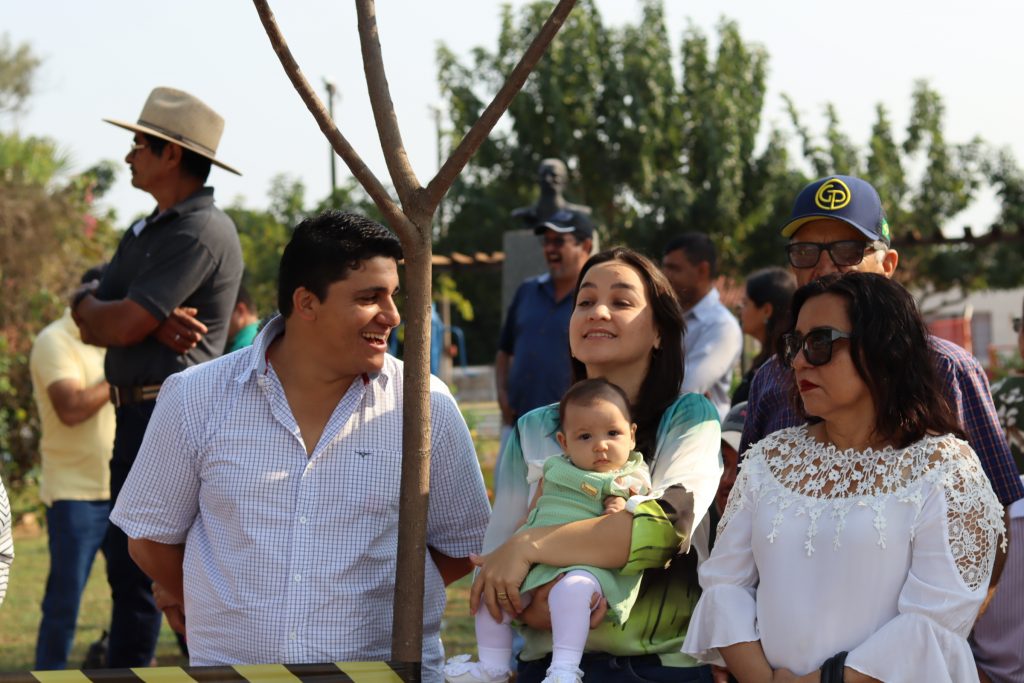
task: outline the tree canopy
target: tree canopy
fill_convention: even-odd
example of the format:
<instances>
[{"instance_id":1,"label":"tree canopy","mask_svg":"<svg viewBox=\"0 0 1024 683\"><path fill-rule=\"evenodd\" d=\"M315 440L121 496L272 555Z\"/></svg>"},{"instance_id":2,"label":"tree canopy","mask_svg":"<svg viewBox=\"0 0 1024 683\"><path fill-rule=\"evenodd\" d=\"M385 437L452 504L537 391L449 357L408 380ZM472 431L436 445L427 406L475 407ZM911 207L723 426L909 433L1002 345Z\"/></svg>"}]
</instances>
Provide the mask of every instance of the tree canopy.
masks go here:
<instances>
[{"instance_id":1,"label":"tree canopy","mask_svg":"<svg viewBox=\"0 0 1024 683\"><path fill-rule=\"evenodd\" d=\"M69 175L65 158L54 139L26 136L0 127L0 280L10 295L0 298L0 469L6 480L19 481L31 472L37 460L38 424L28 367L28 354L36 334L44 326L61 315L68 296L82 273L89 267L108 259L117 241L110 214L97 211L94 203L112 184L116 167L105 161L78 175ZM30 98L33 73L40 62L27 45L12 47L7 38L0 39L0 112L17 110Z\"/></svg>"},{"instance_id":2,"label":"tree canopy","mask_svg":"<svg viewBox=\"0 0 1024 683\"><path fill-rule=\"evenodd\" d=\"M618 28L605 25L593 0L582 0L511 109L508 122L487 141L448 195L447 220L439 248L466 251L501 249L503 230L517 226L509 217L510 210L535 199L535 169L544 157L563 158L570 170L569 200L592 207L605 244L624 243L658 257L662 246L679 231L698 230L709 234L719 248L725 273L739 277L758 267L783 263L779 230L799 189L813 178L833 173L850 173L870 179L879 191L902 256L899 277L924 291L1011 285L1021 280L1021 248L937 243L958 214L973 203L984 186L993 187L1001 207L997 223L1004 235L1018 235L1024 197L1023 176L1010 153L991 149L979 139L951 143L945 136L945 108L941 95L926 82L918 82L910 95L910 116L902 135L880 103L869 140L859 144L843 131L840 113L830 103L810 103L821 108L821 126L807 123L798 103L783 97L790 119L781 126L764 125L769 56L762 46L744 39L736 22L722 18L712 39L692 24L684 31L678 54L671 47L661 0L641 0L639 21ZM483 94L493 90L527 31L551 6L537 1L516 10L504 7L495 48L476 47L464 61L442 44L437 53L440 89L447 103L449 145L457 143L483 106ZM459 285L476 304L478 323L470 333L471 349L494 349L500 318L491 275L483 274Z\"/></svg>"}]
</instances>

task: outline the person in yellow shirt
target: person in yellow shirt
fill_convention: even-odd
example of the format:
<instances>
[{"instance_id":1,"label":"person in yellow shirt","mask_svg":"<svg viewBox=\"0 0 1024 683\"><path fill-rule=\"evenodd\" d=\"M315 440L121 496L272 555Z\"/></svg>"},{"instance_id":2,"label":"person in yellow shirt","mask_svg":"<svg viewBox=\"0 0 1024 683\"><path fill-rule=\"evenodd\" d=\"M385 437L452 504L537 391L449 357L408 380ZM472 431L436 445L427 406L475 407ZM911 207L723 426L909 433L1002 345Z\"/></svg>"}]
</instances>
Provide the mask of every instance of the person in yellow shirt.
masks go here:
<instances>
[{"instance_id":1,"label":"person in yellow shirt","mask_svg":"<svg viewBox=\"0 0 1024 683\"><path fill-rule=\"evenodd\" d=\"M42 429L40 449L42 465L40 496L45 505L51 567L46 585L36 651L35 670L64 669L73 641L81 596L97 552L101 547L107 530L110 504L109 469L115 430L115 418L108 385L104 378L104 349L83 343L70 311L66 310L61 318L44 328L34 342L30 357L31 377ZM86 271L82 283L101 279L103 266Z\"/></svg>"}]
</instances>

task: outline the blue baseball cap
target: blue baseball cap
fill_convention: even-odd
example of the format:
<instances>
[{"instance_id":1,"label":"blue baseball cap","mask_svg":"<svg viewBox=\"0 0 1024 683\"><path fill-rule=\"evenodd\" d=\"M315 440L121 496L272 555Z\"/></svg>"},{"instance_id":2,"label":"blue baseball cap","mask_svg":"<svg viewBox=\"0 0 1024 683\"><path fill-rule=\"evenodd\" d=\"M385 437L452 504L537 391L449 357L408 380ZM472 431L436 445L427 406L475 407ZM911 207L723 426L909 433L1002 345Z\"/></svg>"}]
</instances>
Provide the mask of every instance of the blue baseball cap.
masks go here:
<instances>
[{"instance_id":1,"label":"blue baseball cap","mask_svg":"<svg viewBox=\"0 0 1024 683\"><path fill-rule=\"evenodd\" d=\"M782 229L781 234L789 238L805 223L824 218L834 219L847 223L870 239L880 241L889 246L891 242L891 233L877 192L871 184L864 180L852 176L834 175L814 181L802 189L796 199L789 219Z\"/></svg>"},{"instance_id":2,"label":"blue baseball cap","mask_svg":"<svg viewBox=\"0 0 1024 683\"><path fill-rule=\"evenodd\" d=\"M537 224L534 228L534 233L541 236L548 230L563 234L573 234L580 240L592 239L594 230L593 225L587 215L577 211L564 209L557 212L544 221Z\"/></svg>"}]
</instances>

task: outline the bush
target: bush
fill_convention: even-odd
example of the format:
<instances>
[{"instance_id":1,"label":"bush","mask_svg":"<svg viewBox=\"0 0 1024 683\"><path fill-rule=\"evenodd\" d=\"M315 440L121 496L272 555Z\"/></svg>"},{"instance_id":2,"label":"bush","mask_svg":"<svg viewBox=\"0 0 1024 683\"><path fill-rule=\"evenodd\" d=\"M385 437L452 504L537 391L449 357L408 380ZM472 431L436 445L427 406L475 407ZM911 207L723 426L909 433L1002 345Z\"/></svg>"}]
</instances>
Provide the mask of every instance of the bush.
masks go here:
<instances>
[{"instance_id":1,"label":"bush","mask_svg":"<svg viewBox=\"0 0 1024 683\"><path fill-rule=\"evenodd\" d=\"M92 207L94 197L110 186L115 171L109 162L60 183L63 162L52 140L0 134L0 283L9 296L0 297L0 475L15 489L31 474L37 460L39 425L32 392L28 358L36 334L47 324L62 314L68 296L86 268L109 258L118 239L111 225L111 215L97 216Z\"/></svg>"}]
</instances>

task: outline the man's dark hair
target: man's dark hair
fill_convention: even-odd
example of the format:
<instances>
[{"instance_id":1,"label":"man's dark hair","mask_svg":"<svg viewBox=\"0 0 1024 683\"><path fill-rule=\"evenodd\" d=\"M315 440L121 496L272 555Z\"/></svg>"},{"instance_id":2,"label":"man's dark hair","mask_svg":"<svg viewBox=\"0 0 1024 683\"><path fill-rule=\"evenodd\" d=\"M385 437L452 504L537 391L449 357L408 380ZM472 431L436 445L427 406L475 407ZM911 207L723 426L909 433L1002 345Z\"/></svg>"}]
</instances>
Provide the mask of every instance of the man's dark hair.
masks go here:
<instances>
[{"instance_id":1,"label":"man's dark hair","mask_svg":"<svg viewBox=\"0 0 1024 683\"><path fill-rule=\"evenodd\" d=\"M184 173L189 176L196 179L205 184L208 178L212 164L211 160L192 151L183 148L181 163L181 168Z\"/></svg>"},{"instance_id":2,"label":"man's dark hair","mask_svg":"<svg viewBox=\"0 0 1024 683\"><path fill-rule=\"evenodd\" d=\"M926 325L912 296L899 284L879 274L852 272L844 274L829 274L802 287L795 292L792 307L792 330L804 304L811 299L829 293L844 299L851 324L850 353L856 372L868 387L875 406L875 428L878 435L899 447L906 447L930 433L963 435L956 417L945 399ZM799 414L809 418L804 409L794 382L792 398Z\"/></svg>"},{"instance_id":3,"label":"man's dark hair","mask_svg":"<svg viewBox=\"0 0 1024 683\"><path fill-rule=\"evenodd\" d=\"M204 183L208 178L212 164L210 159L182 147L182 155L180 167L185 174ZM149 134L143 134L151 153L159 157L170 142Z\"/></svg>"},{"instance_id":4,"label":"man's dark hair","mask_svg":"<svg viewBox=\"0 0 1024 683\"><path fill-rule=\"evenodd\" d=\"M149 134L143 133L143 137L145 138L147 146L152 154L156 156L161 156L164 150L169 143L167 140Z\"/></svg>"},{"instance_id":5,"label":"man's dark hair","mask_svg":"<svg viewBox=\"0 0 1024 683\"><path fill-rule=\"evenodd\" d=\"M296 227L281 257L278 281L278 308L286 319L293 310L292 297L296 289L304 287L323 301L331 284L345 279L351 270L358 269L362 261L376 257L392 258L397 261L403 258L401 245L397 237L382 225L361 215L333 210L329 210L304 220Z\"/></svg>"},{"instance_id":6,"label":"man's dark hair","mask_svg":"<svg viewBox=\"0 0 1024 683\"><path fill-rule=\"evenodd\" d=\"M698 232L688 232L670 240L663 250L663 256L677 250L682 250L686 256L687 260L693 265L697 265L702 262L707 262L709 266L709 278L717 278L717 253L714 244L708 235Z\"/></svg>"},{"instance_id":7,"label":"man's dark hair","mask_svg":"<svg viewBox=\"0 0 1024 683\"><path fill-rule=\"evenodd\" d=\"M250 312L255 313L255 308L253 299L250 292L244 284L240 284L235 304L236 306L240 303L244 304Z\"/></svg>"},{"instance_id":8,"label":"man's dark hair","mask_svg":"<svg viewBox=\"0 0 1024 683\"><path fill-rule=\"evenodd\" d=\"M631 411L629 400L624 391L618 386L603 378L592 378L583 380L572 385L562 398L559 404L559 419L563 432L565 428L565 422L566 410L569 405L586 406L593 405L598 399L604 399L616 404L620 407L627 422L632 422Z\"/></svg>"},{"instance_id":9,"label":"man's dark hair","mask_svg":"<svg viewBox=\"0 0 1024 683\"><path fill-rule=\"evenodd\" d=\"M88 283L97 280L102 280L104 274L108 266L107 261L93 266L86 270L81 277L80 282L82 284Z\"/></svg>"}]
</instances>

